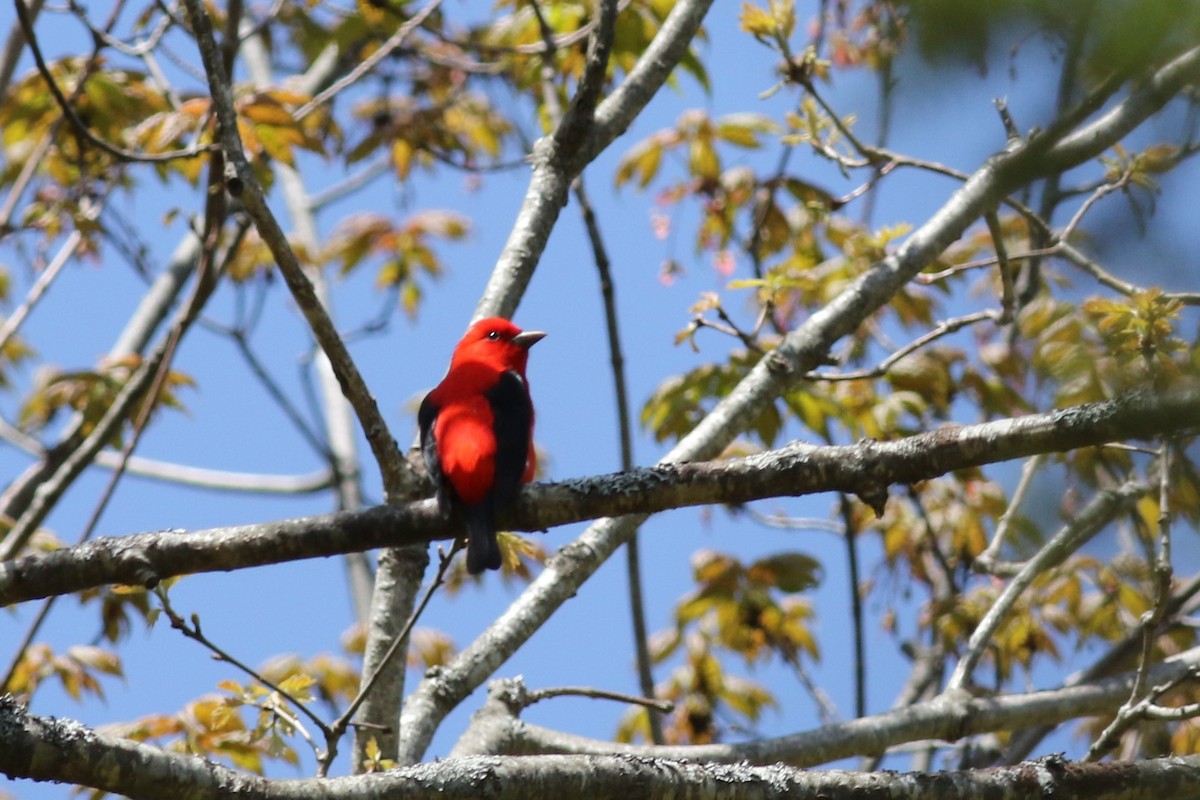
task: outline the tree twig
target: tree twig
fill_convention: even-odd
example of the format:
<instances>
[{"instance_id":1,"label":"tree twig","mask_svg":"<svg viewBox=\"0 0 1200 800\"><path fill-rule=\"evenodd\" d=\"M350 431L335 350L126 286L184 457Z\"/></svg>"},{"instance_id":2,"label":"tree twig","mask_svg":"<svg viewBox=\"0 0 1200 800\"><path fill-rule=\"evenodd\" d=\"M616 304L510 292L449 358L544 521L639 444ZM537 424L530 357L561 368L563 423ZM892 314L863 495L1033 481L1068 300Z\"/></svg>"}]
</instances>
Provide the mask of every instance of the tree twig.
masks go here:
<instances>
[{"instance_id":1,"label":"tree twig","mask_svg":"<svg viewBox=\"0 0 1200 800\"><path fill-rule=\"evenodd\" d=\"M996 574L1001 554L1006 541L1009 529L1033 481L1033 477L1046 459L1044 455L1038 454L1027 460L1024 465L1017 485L1004 512L998 521L994 534L986 549L974 560L972 566L980 571Z\"/></svg>"},{"instance_id":2,"label":"tree twig","mask_svg":"<svg viewBox=\"0 0 1200 800\"><path fill-rule=\"evenodd\" d=\"M1115 718L1092 744L1084 760L1095 761L1115 746L1124 732L1151 713L1153 701L1174 686L1169 685L1148 690L1148 673L1153 661L1155 644L1158 639L1160 627L1167 614L1171 598L1172 563L1170 530L1171 526L1170 495L1171 441L1164 441L1160 447L1158 492L1159 514L1159 546L1151 570L1154 592L1154 604L1141 619L1142 643L1135 677L1129 698L1117 713Z\"/></svg>"},{"instance_id":3,"label":"tree twig","mask_svg":"<svg viewBox=\"0 0 1200 800\"><path fill-rule=\"evenodd\" d=\"M617 410L621 471L633 469L632 428L616 305L615 292L608 255L594 210L589 202L581 176L575 183L575 192L591 245L597 269L604 308L614 391ZM626 544L626 568L629 590L631 620L639 685L644 697L654 697L655 690L652 665L649 650L640 559L639 537L635 533ZM651 705L647 715L651 740L658 745L664 742L661 718Z\"/></svg>"},{"instance_id":4,"label":"tree twig","mask_svg":"<svg viewBox=\"0 0 1200 800\"><path fill-rule=\"evenodd\" d=\"M381 61L386 58L407 39L411 32L422 24L441 4L441 0L431 0L424 7L398 27L396 31L372 53L356 65L349 73L335 81L294 112L293 117L296 121L302 120L313 111L329 102L336 95L359 80L364 75L371 71Z\"/></svg>"},{"instance_id":5,"label":"tree twig","mask_svg":"<svg viewBox=\"0 0 1200 800\"><path fill-rule=\"evenodd\" d=\"M215 658L231 665L246 675L284 698L328 737L329 728L324 721L301 700L248 665L217 644L203 633L198 615L192 614L190 623L175 611L169 600L168 593L160 584L154 591L172 628L179 631L183 636L198 643L210 651ZM318 757L322 756L322 751L310 734L299 721L292 719L303 738L312 746Z\"/></svg>"},{"instance_id":6,"label":"tree twig","mask_svg":"<svg viewBox=\"0 0 1200 800\"><path fill-rule=\"evenodd\" d=\"M437 588L443 584L447 570L455 555L463 546L463 539L456 539L447 553L439 553L439 567L419 602L384 654L378 661L373 672L365 678L356 696L338 718L329 726L328 737L329 744L323 757L319 760L318 775L324 777L337 754L337 742L351 723L353 717L366 700L381 678L385 675L392 660L406 643L413 627L423 613Z\"/></svg>"},{"instance_id":7,"label":"tree twig","mask_svg":"<svg viewBox=\"0 0 1200 800\"><path fill-rule=\"evenodd\" d=\"M410 468L390 434L374 399L316 293L270 208L244 152L238 130L231 90L207 13L198 0L184 0L204 63L218 123L218 135L229 165L226 176L226 189L241 199L247 212L253 219L261 237L270 249L293 297L329 360L343 392L354 408L382 474L385 492L389 497L402 495L415 481Z\"/></svg>"},{"instance_id":8,"label":"tree twig","mask_svg":"<svg viewBox=\"0 0 1200 800\"><path fill-rule=\"evenodd\" d=\"M99 149L119 160L127 162L156 163L198 157L213 150L214 145L201 145L164 153L152 154L130 151L112 143L95 134L81 118L58 85L43 56L27 10L23 0L15 0L14 5L37 69L54 99L78 135Z\"/></svg>"},{"instance_id":9,"label":"tree twig","mask_svg":"<svg viewBox=\"0 0 1200 800\"><path fill-rule=\"evenodd\" d=\"M1115 490L1102 491L1046 544L1012 579L976 626L966 646L966 652L960 660L947 684L946 691L952 691L964 689L996 630L1019 597L1039 575L1059 564L1101 530L1118 515L1128 508L1148 491L1148 486L1132 480Z\"/></svg>"}]
</instances>

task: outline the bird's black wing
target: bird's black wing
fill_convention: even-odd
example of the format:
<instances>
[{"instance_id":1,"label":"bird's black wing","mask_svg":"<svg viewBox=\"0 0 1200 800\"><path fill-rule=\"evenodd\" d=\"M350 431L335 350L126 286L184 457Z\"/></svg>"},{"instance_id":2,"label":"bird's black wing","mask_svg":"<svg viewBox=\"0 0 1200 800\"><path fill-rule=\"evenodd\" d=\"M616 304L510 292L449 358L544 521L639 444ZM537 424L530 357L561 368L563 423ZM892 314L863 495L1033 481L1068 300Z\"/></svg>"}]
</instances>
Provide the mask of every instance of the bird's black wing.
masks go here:
<instances>
[{"instance_id":1,"label":"bird's black wing","mask_svg":"<svg viewBox=\"0 0 1200 800\"><path fill-rule=\"evenodd\" d=\"M435 438L434 427L439 410L428 394L423 400L419 408L418 417L421 450L428 475L436 489L439 508L443 514L449 513L451 502L450 494L451 490L443 476Z\"/></svg>"},{"instance_id":2,"label":"bird's black wing","mask_svg":"<svg viewBox=\"0 0 1200 800\"><path fill-rule=\"evenodd\" d=\"M512 370L502 374L496 385L486 392L493 414L493 426L497 445L493 491L494 508L500 509L510 505L516 498L526 466L530 440L533 411L527 386L523 378Z\"/></svg>"}]
</instances>

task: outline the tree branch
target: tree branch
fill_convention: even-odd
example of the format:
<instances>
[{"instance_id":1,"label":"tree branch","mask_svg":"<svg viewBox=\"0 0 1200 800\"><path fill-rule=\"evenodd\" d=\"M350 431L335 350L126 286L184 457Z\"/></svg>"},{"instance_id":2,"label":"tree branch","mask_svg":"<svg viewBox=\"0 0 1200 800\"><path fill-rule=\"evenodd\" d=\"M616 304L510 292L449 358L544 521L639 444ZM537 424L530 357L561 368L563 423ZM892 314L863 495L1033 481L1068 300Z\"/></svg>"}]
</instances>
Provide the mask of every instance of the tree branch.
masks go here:
<instances>
[{"instance_id":1,"label":"tree branch","mask_svg":"<svg viewBox=\"0 0 1200 800\"><path fill-rule=\"evenodd\" d=\"M528 284L560 212L567 200L570 184L583 168L618 136L660 88L686 51L712 0L683 0L674 6L656 36L624 82L605 101L595 105L604 71L593 67L602 53L606 59L613 32L613 25L617 4L611 0L599 4L600 21L590 35L588 68L570 108L555 133L536 142L532 156L534 172L511 232L476 309L476 316L512 316ZM623 99L614 105L613 99L619 97Z\"/></svg>"},{"instance_id":2,"label":"tree branch","mask_svg":"<svg viewBox=\"0 0 1200 800\"><path fill-rule=\"evenodd\" d=\"M355 777L271 781L239 772L196 757L166 752L153 747L98 733L72 721L32 715L6 695L0 698L0 730L7 746L0 750L0 771L10 777L74 782L141 800L237 796L246 800L342 800L385 796L399 800L435 796L449 800L479 797L481 780L487 782L489 796L498 800L544 796L549 788L570 786L572 794L598 800L624 800L638 796L707 797L766 800L813 796L886 800L918 796L932 800L994 796L1029 798L1153 800L1163 797L1191 797L1200 793L1200 755L1106 764L1075 764L1056 757L1008 768L937 773L857 773L842 771L809 772L781 765L762 767L620 756L531 756L520 759L485 757L451 759Z\"/></svg>"},{"instance_id":3,"label":"tree branch","mask_svg":"<svg viewBox=\"0 0 1200 800\"><path fill-rule=\"evenodd\" d=\"M525 486L516 505L497 519L501 528L533 532L603 516L644 515L672 508L839 491L855 493L880 509L889 485L914 483L959 469L1130 438L1151 437L1200 425L1200 387L1158 395L1141 391L1113 401L1078 406L1059 411L958 427L952 426L890 442L864 441L853 445L819 446L799 442L748 458L660 465L624 473ZM78 546L0 563L0 606L107 584L151 585L168 577L189 573L230 570L369 549L451 539L463 531L461 520L443 520L431 498L413 503L197 532L168 532L100 539ZM554 574L569 561L586 557L594 543L586 538L565 548L546 568Z\"/></svg>"},{"instance_id":4,"label":"tree branch","mask_svg":"<svg viewBox=\"0 0 1200 800\"><path fill-rule=\"evenodd\" d=\"M1001 622L1023 592L1043 573L1061 563L1103 529L1116 517L1134 505L1150 489L1146 484L1131 480L1116 490L1101 492L1030 559L1002 591L970 636L965 654L958 663L947 684L948 691L965 688Z\"/></svg>"},{"instance_id":5,"label":"tree branch","mask_svg":"<svg viewBox=\"0 0 1200 800\"><path fill-rule=\"evenodd\" d=\"M217 119L218 136L230 168L226 176L226 190L240 198L264 242L268 246L293 297L330 362L343 393L353 406L381 471L386 495L399 495L414 482L412 472L387 428L374 399L351 357L269 206L242 147L231 89L208 15L199 0L184 0L206 71Z\"/></svg>"},{"instance_id":6,"label":"tree branch","mask_svg":"<svg viewBox=\"0 0 1200 800\"><path fill-rule=\"evenodd\" d=\"M1045 166L1052 171L1059 171L1098 156L1159 110L1188 84L1200 78L1200 46L1186 51L1162 67L1132 91L1129 96L1089 124L1061 137L1044 154Z\"/></svg>"},{"instance_id":7,"label":"tree branch","mask_svg":"<svg viewBox=\"0 0 1200 800\"><path fill-rule=\"evenodd\" d=\"M514 709L501 703L492 703L479 713L492 715L485 725L473 720L475 750L456 749L456 755L507 755L566 754L595 756L615 754L633 757L694 760L699 762L769 764L784 763L794 767L813 767L853 756L883 754L889 747L927 740L955 741L966 736L1061 723L1078 718L1113 713L1128 697L1137 675L1135 671L1090 683L1036 692L977 698L964 691L846 722L827 725L800 733L733 744L683 745L664 746L623 744L570 735L517 719ZM1189 679L1200 662L1200 648L1193 648L1147 670L1153 684Z\"/></svg>"}]
</instances>

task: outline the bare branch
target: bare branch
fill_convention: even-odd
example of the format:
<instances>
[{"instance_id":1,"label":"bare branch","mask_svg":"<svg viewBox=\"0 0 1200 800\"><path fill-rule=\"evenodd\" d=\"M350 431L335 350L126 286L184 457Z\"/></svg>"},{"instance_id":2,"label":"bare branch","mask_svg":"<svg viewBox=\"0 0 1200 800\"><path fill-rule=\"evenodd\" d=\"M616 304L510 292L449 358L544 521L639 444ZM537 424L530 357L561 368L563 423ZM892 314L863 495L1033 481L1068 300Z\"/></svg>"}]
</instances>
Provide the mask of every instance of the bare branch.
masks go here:
<instances>
[{"instance_id":1,"label":"bare branch","mask_svg":"<svg viewBox=\"0 0 1200 800\"><path fill-rule=\"evenodd\" d=\"M369 661L370 671L364 671L364 678L357 694L344 711L330 727L329 746L325 755L319 762L319 776L325 776L337 754L336 742L349 726L352 718L365 703L382 678L389 675L391 663L396 655L405 651L411 632L438 588L443 585L447 570L454 556L461 548L461 540L456 540L448 552L440 554L438 569L418 604L411 610L405 623L397 632L382 655ZM390 599L393 595L386 592L381 595ZM355 746L356 755L363 749ZM400 707L397 699L393 708ZM395 732L391 731L391 738L395 739ZM390 749L394 750L395 746L391 744Z\"/></svg>"},{"instance_id":2,"label":"bare branch","mask_svg":"<svg viewBox=\"0 0 1200 800\"><path fill-rule=\"evenodd\" d=\"M198 0L185 0L205 66L218 122L218 134L231 170L227 175L226 188L242 200L247 211L254 220L260 235L271 251L297 304L329 360L344 394L353 406L382 473L385 492L389 497L402 495L414 481L411 470L390 434L374 399L316 293L270 208L245 154L239 135L231 90L207 13Z\"/></svg>"},{"instance_id":3,"label":"bare branch","mask_svg":"<svg viewBox=\"0 0 1200 800\"><path fill-rule=\"evenodd\" d=\"M1012 522L1028 491L1033 482L1033 477L1044 462L1044 456L1038 455L1026 461L1022 468L1021 476L1005 511L997 523L995 533L987 548L973 561L973 567L978 570L996 574L999 561Z\"/></svg>"},{"instance_id":4,"label":"bare branch","mask_svg":"<svg viewBox=\"0 0 1200 800\"><path fill-rule=\"evenodd\" d=\"M202 631L198 615L193 614L190 623L177 613L171 604L166 590L160 585L155 592L168 619L172 628L179 631L184 637L192 640L209 650L215 659L228 663L246 675L284 698L323 732L328 733L329 727L306 705L286 690L279 686L211 640ZM319 749L309 733L302 726L298 726L304 737L319 753Z\"/></svg>"},{"instance_id":5,"label":"bare branch","mask_svg":"<svg viewBox=\"0 0 1200 800\"><path fill-rule=\"evenodd\" d=\"M1094 499L1065 526L1032 558L1023 567L1004 589L972 633L967 645L967 652L960 660L947 684L947 692L966 688L974 670L1003 619L1019 597L1039 575L1061 563L1149 490L1145 484L1131 481L1118 489L1098 493Z\"/></svg>"},{"instance_id":6,"label":"bare branch","mask_svg":"<svg viewBox=\"0 0 1200 800\"><path fill-rule=\"evenodd\" d=\"M909 355L943 337L969 326L988 321L1001 325L1005 318L1005 311L985 310L978 312L942 321L925 334L891 354L872 369L849 372L828 372L812 371L805 376L808 380L841 381L871 379L884 376L892 366Z\"/></svg>"},{"instance_id":7,"label":"bare branch","mask_svg":"<svg viewBox=\"0 0 1200 800\"><path fill-rule=\"evenodd\" d=\"M1110 724L1092 744L1086 755L1086 760L1093 761L1101 757L1116 745L1124 732L1156 710L1155 700L1175 686L1171 684L1146 691L1150 682L1149 673L1160 628L1169 611L1171 600L1172 565L1171 560L1171 521L1169 484L1171 471L1171 443L1166 441L1160 446L1159 461L1159 547L1152 568L1154 591L1154 606L1143 614L1141 621L1142 643L1135 679L1129 697Z\"/></svg>"},{"instance_id":8,"label":"bare branch","mask_svg":"<svg viewBox=\"0 0 1200 800\"><path fill-rule=\"evenodd\" d=\"M431 0L423 8L407 20L375 51L356 65L354 69L319 93L307 103L295 111L293 118L297 121L301 120L317 108L323 106L344 89L352 85L369 72L381 61L386 58L407 39L410 33L424 22L441 4L441 0Z\"/></svg>"},{"instance_id":9,"label":"bare branch","mask_svg":"<svg viewBox=\"0 0 1200 800\"><path fill-rule=\"evenodd\" d=\"M476 316L511 316L527 286L561 210L567 200L571 181L626 128L656 93L685 54L712 0L684 0L675 4L658 33L621 86L596 106L603 70L595 66L601 54L606 58L610 46L617 4L611 0L599 3L600 22L590 34L588 79L581 83L575 99L555 134L538 141L533 151L533 173L515 223L476 309Z\"/></svg>"},{"instance_id":10,"label":"bare branch","mask_svg":"<svg viewBox=\"0 0 1200 800\"><path fill-rule=\"evenodd\" d=\"M1101 154L1115 141L1123 138L1178 94L1183 87L1200 77L1200 47L1195 47L1184 52L1143 81L1122 101L1090 123L1064 135L1049 147L1043 157L1046 168L1059 171Z\"/></svg>"},{"instance_id":11,"label":"bare branch","mask_svg":"<svg viewBox=\"0 0 1200 800\"><path fill-rule=\"evenodd\" d=\"M917 796L933 800L964 800L979 796L1042 797L1049 795L1066 800L1157 800L1163 797L1190 797L1200 793L1200 755L1108 764L1074 764L1057 757L1009 768L935 773L856 773L841 771L806 771L782 765L760 767L712 763L702 759L679 761L619 755L584 756L534 755L519 759L476 757L450 759L362 776L328 779L271 780L244 774L197 757L167 752L147 745L95 732L74 721L35 716L6 696L0 698L0 728L5 734L6 747L0 750L0 772L13 777L73 782L135 798L234 796L248 800L346 800L364 797L412 798L434 796L452 800L478 797L481 776L486 776L490 798L519 800L536 796L548 786L571 786L574 793L596 800L625 800L638 796L707 797L766 800L814 796L901 800Z\"/></svg>"},{"instance_id":12,"label":"bare branch","mask_svg":"<svg viewBox=\"0 0 1200 800\"><path fill-rule=\"evenodd\" d=\"M200 145L186 149L155 154L141 153L124 149L95 134L79 116L72 104L60 89L43 56L34 31L31 18L23 0L14 0L17 15L40 75L63 113L77 133L91 144L120 161L131 162L157 163L198 157L214 150L214 145Z\"/></svg>"},{"instance_id":13,"label":"bare branch","mask_svg":"<svg viewBox=\"0 0 1200 800\"><path fill-rule=\"evenodd\" d=\"M485 712L495 715L484 737L474 737L474 750L456 748L456 755L528 755L536 753L599 756L609 754L648 758L691 759L703 762L767 764L783 763L796 767L813 767L858 755L882 754L894 746L926 741L954 741L967 736L1061 722L1110 713L1123 702L1136 677L1132 672L1078 686L993 697L975 697L966 692L957 692L874 715L798 733L740 743L666 746L621 744L562 733L516 718L517 707L509 708L507 721L498 717L504 710L492 703ZM1156 665L1149 672L1156 685L1195 679L1195 668L1200 662L1200 648L1194 648Z\"/></svg>"}]
</instances>

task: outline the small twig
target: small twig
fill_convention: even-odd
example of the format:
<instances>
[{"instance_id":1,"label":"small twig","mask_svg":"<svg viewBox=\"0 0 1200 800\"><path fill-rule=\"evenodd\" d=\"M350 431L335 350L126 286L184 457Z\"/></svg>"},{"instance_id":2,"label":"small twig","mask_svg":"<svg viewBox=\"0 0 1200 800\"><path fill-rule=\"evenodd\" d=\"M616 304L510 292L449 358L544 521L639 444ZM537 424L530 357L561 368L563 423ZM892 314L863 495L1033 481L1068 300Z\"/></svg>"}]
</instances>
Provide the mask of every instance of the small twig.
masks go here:
<instances>
[{"instance_id":1,"label":"small twig","mask_svg":"<svg viewBox=\"0 0 1200 800\"><path fill-rule=\"evenodd\" d=\"M136 44L130 44L111 34L109 30L94 24L88 16L87 9L75 0L68 0L68 7L72 14L88 29L92 36L121 53L130 57L139 58L154 50L163 36L171 26L174 20L168 15L164 15L146 37Z\"/></svg>"},{"instance_id":2,"label":"small twig","mask_svg":"<svg viewBox=\"0 0 1200 800\"><path fill-rule=\"evenodd\" d=\"M843 521L843 538L846 550L853 625L854 659L855 717L860 718L866 716L866 671L867 663L865 649L865 628L861 590L857 541L857 531L854 523L853 506L848 495L842 492L839 496L839 511ZM828 725L834 720L822 720Z\"/></svg>"},{"instance_id":3,"label":"small twig","mask_svg":"<svg viewBox=\"0 0 1200 800\"><path fill-rule=\"evenodd\" d=\"M299 699L215 643L203 633L198 615L193 613L190 623L177 613L170 603L167 591L161 583L155 587L154 592L159 599L163 611L173 628L179 631L187 638L197 642L210 651L216 659L229 664L288 701L317 727L328 736L329 727ZM313 748L319 758L322 754L319 747L293 715L288 721L293 723Z\"/></svg>"},{"instance_id":4,"label":"small twig","mask_svg":"<svg viewBox=\"0 0 1200 800\"><path fill-rule=\"evenodd\" d=\"M798 680L809 694L817 707L818 717L822 725L836 725L842 720L835 703L829 695L814 680L799 658L789 658L785 659L792 667ZM861 699L857 695L857 685L856 688L856 707ZM863 712L859 712L858 717L864 716Z\"/></svg>"},{"instance_id":5,"label":"small twig","mask_svg":"<svg viewBox=\"0 0 1200 800\"><path fill-rule=\"evenodd\" d=\"M2 351L9 341L16 333L34 307L38 304L47 290L73 256L76 250L83 240L83 234L77 229L73 231L63 243L53 259L40 273L29 289L23 301L3 323L0 327L0 351ZM99 207L94 208L85 198L81 209L86 219L93 220L99 215Z\"/></svg>"},{"instance_id":6,"label":"small twig","mask_svg":"<svg viewBox=\"0 0 1200 800\"><path fill-rule=\"evenodd\" d=\"M525 694L524 707L528 707L542 700L566 696L579 696L600 699L604 699L639 705L665 713L672 711L675 703L658 699L586 687L558 687L529 691Z\"/></svg>"},{"instance_id":7,"label":"small twig","mask_svg":"<svg viewBox=\"0 0 1200 800\"><path fill-rule=\"evenodd\" d=\"M890 368L902 359L936 340L968 326L987 321L991 321L1000 324L1004 316L1003 312L992 310L984 310L960 317L943 321L927 333L892 354L872 369L849 372L827 372L813 371L804 376L808 380L839 381L861 380L878 378L884 376Z\"/></svg>"},{"instance_id":8,"label":"small twig","mask_svg":"<svg viewBox=\"0 0 1200 800\"><path fill-rule=\"evenodd\" d=\"M937 272L925 273L919 273L914 279L918 284L929 285L971 270L990 267L999 264L999 259L995 256L989 256L953 266ZM1059 254L1058 245L1027 250L1014 254L1007 255L1010 264L1031 259Z\"/></svg>"},{"instance_id":9,"label":"small twig","mask_svg":"<svg viewBox=\"0 0 1200 800\"><path fill-rule=\"evenodd\" d=\"M928 573L928 580L935 598L942 600L959 596L961 592L957 581L954 568L943 551L938 540L938 532L925 505L922 493L914 486L909 485L907 492L924 529L923 543L926 550L924 570Z\"/></svg>"},{"instance_id":10,"label":"small twig","mask_svg":"<svg viewBox=\"0 0 1200 800\"><path fill-rule=\"evenodd\" d=\"M840 134L849 142L853 149L864 157L864 163L855 162L853 166L863 167L878 163L884 163L889 159L884 156L881 149L862 143L820 93L816 91L813 84L809 82L805 87L809 94L821 107ZM839 163L843 160L839 158Z\"/></svg>"},{"instance_id":11,"label":"small twig","mask_svg":"<svg viewBox=\"0 0 1200 800\"><path fill-rule=\"evenodd\" d=\"M63 123L63 119L59 118L52 123L49 129L41 138L26 159L17 177L10 187L4 203L0 210L0 239L13 230L11 220L22 195L45 158Z\"/></svg>"},{"instance_id":12,"label":"small twig","mask_svg":"<svg viewBox=\"0 0 1200 800\"><path fill-rule=\"evenodd\" d=\"M1115 490L1101 492L1067 525L1062 528L1021 570L1004 589L977 625L967 644L966 652L959 661L946 687L946 692L964 688L1004 618L1020 596L1039 575L1061 563L1096 534L1113 519L1150 489L1144 484L1131 481Z\"/></svg>"},{"instance_id":13,"label":"small twig","mask_svg":"<svg viewBox=\"0 0 1200 800\"><path fill-rule=\"evenodd\" d=\"M1006 136L1010 142L1021 139L1021 134L1010 113L1006 102L1004 98L995 98L993 102L1004 128Z\"/></svg>"},{"instance_id":14,"label":"small twig","mask_svg":"<svg viewBox=\"0 0 1200 800\"><path fill-rule=\"evenodd\" d=\"M1081 760L1087 762L1096 761L1117 745L1121 736L1135 724L1144 719L1176 721L1200 716L1200 702L1178 707L1166 707L1156 704L1156 700L1185 682L1198 679L1197 669L1192 669L1166 682L1151 687L1146 697L1136 702L1129 701L1118 710L1115 717L1092 745ZM1135 682L1144 681L1145 670L1139 668L1135 676Z\"/></svg>"},{"instance_id":15,"label":"small twig","mask_svg":"<svg viewBox=\"0 0 1200 800\"><path fill-rule=\"evenodd\" d=\"M398 27L396 31L377 49L354 67L351 71L322 91L294 112L293 119L299 122L317 108L322 106L343 90L356 82L389 55L405 41L413 30L421 25L441 4L441 0L431 0L427 5Z\"/></svg>"},{"instance_id":16,"label":"small twig","mask_svg":"<svg viewBox=\"0 0 1200 800\"><path fill-rule=\"evenodd\" d=\"M998 324L1004 325L1012 321L1015 315L1016 301L1014 285L1013 268L1009 261L1002 228L995 210L991 210L984 215L992 240L997 265L1000 273L1002 290L1001 301L1002 312L997 320Z\"/></svg>"},{"instance_id":17,"label":"small twig","mask_svg":"<svg viewBox=\"0 0 1200 800\"><path fill-rule=\"evenodd\" d=\"M1167 707L1156 705L1148 705L1143 712L1143 717L1147 719L1167 721L1178 721L1200 717L1200 703L1192 703L1183 706ZM1197 677L1194 673L1191 677L1195 679Z\"/></svg>"},{"instance_id":18,"label":"small twig","mask_svg":"<svg viewBox=\"0 0 1200 800\"><path fill-rule=\"evenodd\" d=\"M1162 709L1153 703L1180 681L1147 690L1148 672L1153 662L1154 648L1170 604L1172 575L1170 530L1171 524L1170 499L1171 441L1162 443L1159 452L1160 463L1159 486L1159 547L1153 565L1152 573L1155 595L1153 607L1142 616L1142 640L1139 661L1129 698L1119 711L1113 721L1089 748L1085 760L1094 761L1116 746L1121 736L1138 721L1147 718L1162 719L1177 713L1182 718L1197 715L1182 709Z\"/></svg>"},{"instance_id":19,"label":"small twig","mask_svg":"<svg viewBox=\"0 0 1200 800\"><path fill-rule=\"evenodd\" d=\"M872 192L880 180L894 170L898 162L891 160L876 168L866 180L854 189L840 197L834 199L832 205L836 208L840 208L849 204L861 196L874 196Z\"/></svg>"},{"instance_id":20,"label":"small twig","mask_svg":"<svg viewBox=\"0 0 1200 800\"><path fill-rule=\"evenodd\" d=\"M1138 671L1138 679L1134 688L1135 692L1144 687L1146 669L1151 658L1157 630L1165 616L1170 593L1172 577L1171 517L1170 504L1171 442L1164 441L1160 450L1159 500L1159 548L1153 567L1153 575L1155 583L1155 604L1145 624L1146 630L1142 654L1142 663Z\"/></svg>"},{"instance_id":21,"label":"small twig","mask_svg":"<svg viewBox=\"0 0 1200 800\"><path fill-rule=\"evenodd\" d=\"M448 568L454 556L463 547L464 539L455 539L449 551L444 553L439 549L439 564L436 574L418 603L384 655L379 661L374 671L361 685L358 693L343 713L325 730L327 741L326 752L318 758L318 777L325 777L338 752L337 743L351 725L351 720L381 677L392 659L400 649L401 644L405 642L436 591L444 582Z\"/></svg>"},{"instance_id":22,"label":"small twig","mask_svg":"<svg viewBox=\"0 0 1200 800\"><path fill-rule=\"evenodd\" d=\"M1062 241L1053 248L1056 254L1061 256L1097 280L1101 284L1127 296L1143 291L1142 287L1119 278L1106 271L1101 265L1089 258L1074 246ZM1200 305L1200 292L1180 292L1178 293L1164 293L1162 297L1166 300L1177 300L1187 305Z\"/></svg>"},{"instance_id":23,"label":"small twig","mask_svg":"<svg viewBox=\"0 0 1200 800\"><path fill-rule=\"evenodd\" d=\"M333 202L353 193L362 188L376 178L388 172L391 167L391 156L385 154L373 160L356 173L348 176L342 181L311 195L308 204L309 209L314 212Z\"/></svg>"},{"instance_id":24,"label":"small twig","mask_svg":"<svg viewBox=\"0 0 1200 800\"><path fill-rule=\"evenodd\" d=\"M1045 460L1045 454L1038 454L1027 460L1022 468L1021 476L1005 511L998 521L994 535L988 546L973 562L973 567L979 571L991 573L999 562L1001 552L1005 543L1009 529L1032 483L1032 479Z\"/></svg>"},{"instance_id":25,"label":"small twig","mask_svg":"<svg viewBox=\"0 0 1200 800\"><path fill-rule=\"evenodd\" d=\"M324 442L287 396L281 387L269 373L266 367L254 352L247 338L242 331L234 331L231 336L239 354L276 405L310 447L325 461L331 461L332 457L328 444Z\"/></svg>"},{"instance_id":26,"label":"small twig","mask_svg":"<svg viewBox=\"0 0 1200 800\"><path fill-rule=\"evenodd\" d=\"M1129 185L1132 175L1131 170L1127 169L1115 180L1106 183L1098 187L1079 207L1063 229L1056 237L1059 241L1068 241L1074 232L1081 223L1084 217L1099 200L1111 193L1122 190Z\"/></svg>"},{"instance_id":27,"label":"small twig","mask_svg":"<svg viewBox=\"0 0 1200 800\"><path fill-rule=\"evenodd\" d=\"M718 302L712 308L722 321L718 322L707 319L700 314L696 314L691 321L688 328L689 336L701 328L708 328L738 339L751 351L763 355L766 351L756 340L755 335L762 323L763 318L761 314L757 320L754 331L746 332L739 327Z\"/></svg>"},{"instance_id":28,"label":"small twig","mask_svg":"<svg viewBox=\"0 0 1200 800\"><path fill-rule=\"evenodd\" d=\"M215 149L215 145L200 145L182 150L156 154L146 154L127 150L111 143L94 133L79 116L56 82L43 56L24 3L19 0L14 3L20 24L24 32L38 71L58 105L77 133L83 138L101 150L122 161L144 163L153 163L197 157Z\"/></svg>"},{"instance_id":29,"label":"small twig","mask_svg":"<svg viewBox=\"0 0 1200 800\"><path fill-rule=\"evenodd\" d=\"M261 18L248 27L243 30L239 30L238 35L239 41L244 42L259 36L265 32L269 26L280 14L283 10L286 4L286 0L272 0L272 5Z\"/></svg>"}]
</instances>

